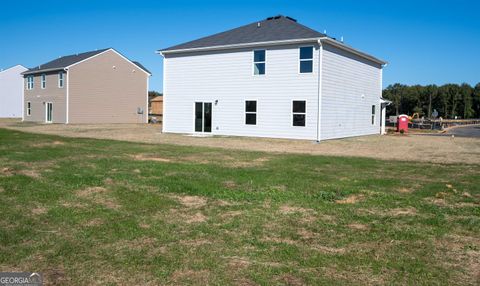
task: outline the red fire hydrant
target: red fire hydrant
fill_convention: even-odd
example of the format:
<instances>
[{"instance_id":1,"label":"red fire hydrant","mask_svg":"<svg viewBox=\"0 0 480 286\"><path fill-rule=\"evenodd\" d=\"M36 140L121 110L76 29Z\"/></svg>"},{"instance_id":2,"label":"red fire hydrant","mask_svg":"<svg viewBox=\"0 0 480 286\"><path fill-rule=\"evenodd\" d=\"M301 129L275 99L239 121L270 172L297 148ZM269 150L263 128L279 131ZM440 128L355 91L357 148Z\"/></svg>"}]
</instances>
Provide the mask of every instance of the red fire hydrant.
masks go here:
<instances>
[{"instance_id":1,"label":"red fire hydrant","mask_svg":"<svg viewBox=\"0 0 480 286\"><path fill-rule=\"evenodd\" d=\"M401 114L403 115L399 115L397 119L397 132L402 132L402 129L404 133L407 133L408 129L408 127L409 119L407 115Z\"/></svg>"}]
</instances>

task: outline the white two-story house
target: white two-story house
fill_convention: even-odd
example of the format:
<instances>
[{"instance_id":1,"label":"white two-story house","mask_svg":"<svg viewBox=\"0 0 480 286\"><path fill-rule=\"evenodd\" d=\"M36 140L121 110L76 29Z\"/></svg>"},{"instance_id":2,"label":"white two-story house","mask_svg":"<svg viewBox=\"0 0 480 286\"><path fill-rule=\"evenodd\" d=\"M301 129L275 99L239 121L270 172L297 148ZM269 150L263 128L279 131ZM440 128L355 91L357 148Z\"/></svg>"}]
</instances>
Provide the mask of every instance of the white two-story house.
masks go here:
<instances>
[{"instance_id":1,"label":"white two-story house","mask_svg":"<svg viewBox=\"0 0 480 286\"><path fill-rule=\"evenodd\" d=\"M158 51L164 58L164 107L163 128L164 132L304 139L319 141L329 139L383 133L385 104L382 99L382 69L386 62L359 51L323 34L302 25L290 17L276 16L234 29Z\"/></svg>"}]
</instances>

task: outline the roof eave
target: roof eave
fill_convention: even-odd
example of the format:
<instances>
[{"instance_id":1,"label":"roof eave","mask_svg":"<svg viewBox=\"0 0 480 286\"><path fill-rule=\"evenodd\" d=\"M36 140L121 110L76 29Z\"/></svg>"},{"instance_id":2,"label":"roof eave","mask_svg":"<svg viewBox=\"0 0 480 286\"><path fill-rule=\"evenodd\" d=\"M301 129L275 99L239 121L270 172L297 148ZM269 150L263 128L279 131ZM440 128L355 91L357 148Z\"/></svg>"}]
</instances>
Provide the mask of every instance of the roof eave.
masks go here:
<instances>
[{"instance_id":1,"label":"roof eave","mask_svg":"<svg viewBox=\"0 0 480 286\"><path fill-rule=\"evenodd\" d=\"M322 41L327 42L327 43L342 49L357 55L361 57L379 64L383 66L389 63L385 61L372 56L363 52L362 52L343 43L328 37L324 37L319 39Z\"/></svg>"},{"instance_id":2,"label":"roof eave","mask_svg":"<svg viewBox=\"0 0 480 286\"><path fill-rule=\"evenodd\" d=\"M164 56L167 54L185 53L207 51L224 50L240 48L244 48L262 46L266 46L279 45L301 43L315 42L322 41L342 49L348 51L361 57L379 64L383 66L389 63L353 48L329 37L317 37L315 38L306 38L286 40L270 41L237 44L227 45L222 45L205 47L182 49L175 49L171 50L167 49L163 50L157 50L156 53Z\"/></svg>"},{"instance_id":3,"label":"roof eave","mask_svg":"<svg viewBox=\"0 0 480 286\"><path fill-rule=\"evenodd\" d=\"M42 69L39 70L29 71L28 70L20 74L23 75L28 75L42 73L54 71L59 71L67 69L64 67L60 67L58 68Z\"/></svg>"},{"instance_id":4,"label":"roof eave","mask_svg":"<svg viewBox=\"0 0 480 286\"><path fill-rule=\"evenodd\" d=\"M161 55L178 53L197 52L206 51L223 50L241 48L261 46L270 45L268 46L275 45L280 45L297 43L312 42L316 42L321 38L302 38L300 39L283 40L273 41L256 42L250 43L244 43L227 45L223 45L204 47L193 48L181 49L175 49L171 50L167 49L163 50L157 50L156 53Z\"/></svg>"}]
</instances>

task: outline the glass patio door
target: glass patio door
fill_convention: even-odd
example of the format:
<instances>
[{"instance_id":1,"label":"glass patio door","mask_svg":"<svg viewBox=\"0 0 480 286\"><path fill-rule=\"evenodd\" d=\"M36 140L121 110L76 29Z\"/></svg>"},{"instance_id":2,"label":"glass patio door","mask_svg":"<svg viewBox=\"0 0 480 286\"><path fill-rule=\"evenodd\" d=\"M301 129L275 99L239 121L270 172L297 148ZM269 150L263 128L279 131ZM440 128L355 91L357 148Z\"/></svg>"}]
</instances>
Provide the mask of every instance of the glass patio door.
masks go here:
<instances>
[{"instance_id":1,"label":"glass patio door","mask_svg":"<svg viewBox=\"0 0 480 286\"><path fill-rule=\"evenodd\" d=\"M210 102L195 102L195 132L205 132L210 133L212 129L212 103Z\"/></svg>"},{"instance_id":2,"label":"glass patio door","mask_svg":"<svg viewBox=\"0 0 480 286\"><path fill-rule=\"evenodd\" d=\"M51 123L52 121L52 115L53 107L53 103L49 102L47 102L46 105L46 121L47 123Z\"/></svg>"}]
</instances>

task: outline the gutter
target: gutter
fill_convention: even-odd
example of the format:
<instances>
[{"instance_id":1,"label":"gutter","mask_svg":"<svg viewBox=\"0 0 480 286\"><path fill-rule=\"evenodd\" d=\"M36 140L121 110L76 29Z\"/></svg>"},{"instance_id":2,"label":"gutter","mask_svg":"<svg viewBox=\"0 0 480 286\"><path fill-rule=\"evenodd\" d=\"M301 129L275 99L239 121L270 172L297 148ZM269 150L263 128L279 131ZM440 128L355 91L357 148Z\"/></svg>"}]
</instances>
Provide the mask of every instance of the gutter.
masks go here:
<instances>
[{"instance_id":1,"label":"gutter","mask_svg":"<svg viewBox=\"0 0 480 286\"><path fill-rule=\"evenodd\" d=\"M323 65L323 46L321 41L319 38L318 42L319 46L319 50L318 69L318 80L317 101L317 135L316 142L319 143L321 139L321 119L322 113L321 115L322 105L322 85L323 77L322 79Z\"/></svg>"},{"instance_id":2,"label":"gutter","mask_svg":"<svg viewBox=\"0 0 480 286\"><path fill-rule=\"evenodd\" d=\"M22 75L28 75L41 73L53 71L60 71L65 69L63 68L53 68L49 69L44 69L32 71L27 71L20 74Z\"/></svg>"}]
</instances>

